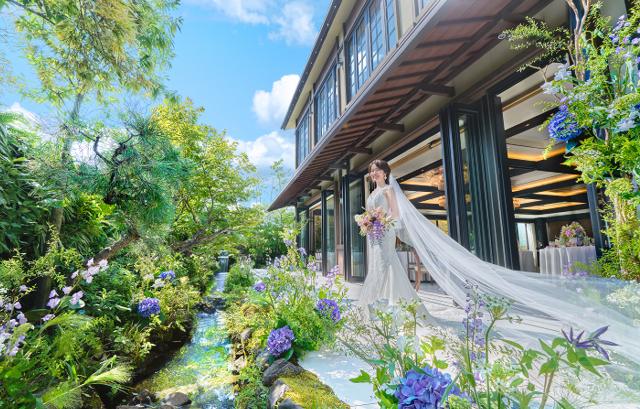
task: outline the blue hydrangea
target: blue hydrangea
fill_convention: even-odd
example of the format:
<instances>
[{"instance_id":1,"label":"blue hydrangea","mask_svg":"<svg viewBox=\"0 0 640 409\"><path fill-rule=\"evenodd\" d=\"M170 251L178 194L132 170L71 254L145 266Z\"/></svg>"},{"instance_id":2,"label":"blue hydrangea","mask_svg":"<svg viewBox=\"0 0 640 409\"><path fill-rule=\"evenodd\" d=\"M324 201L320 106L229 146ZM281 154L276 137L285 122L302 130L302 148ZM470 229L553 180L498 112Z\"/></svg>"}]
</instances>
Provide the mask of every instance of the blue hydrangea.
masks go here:
<instances>
[{"instance_id":1,"label":"blue hydrangea","mask_svg":"<svg viewBox=\"0 0 640 409\"><path fill-rule=\"evenodd\" d=\"M565 142L575 138L581 134L582 132L577 123L574 115L570 113L566 105L562 105L550 121L548 127L549 133L552 139L561 142Z\"/></svg>"},{"instance_id":2,"label":"blue hydrangea","mask_svg":"<svg viewBox=\"0 0 640 409\"><path fill-rule=\"evenodd\" d=\"M172 270L162 272L159 276L159 278L164 280L168 279L173 280L176 278L175 272Z\"/></svg>"},{"instance_id":3,"label":"blue hydrangea","mask_svg":"<svg viewBox=\"0 0 640 409\"><path fill-rule=\"evenodd\" d=\"M401 378L394 395L398 400L398 409L436 409L444 407L445 402L441 401L446 390L452 382L450 375L442 373L437 369L426 366L421 371L413 370L408 371L403 378ZM453 385L448 394L466 398L457 386Z\"/></svg>"},{"instance_id":4,"label":"blue hydrangea","mask_svg":"<svg viewBox=\"0 0 640 409\"><path fill-rule=\"evenodd\" d=\"M262 292L265 291L266 287L266 285L261 281L260 281L253 286L254 290L258 292Z\"/></svg>"},{"instance_id":5,"label":"blue hydrangea","mask_svg":"<svg viewBox=\"0 0 640 409\"><path fill-rule=\"evenodd\" d=\"M160 301L156 298L146 298L139 302L138 307L138 314L144 318L148 318L153 315L160 313Z\"/></svg>"},{"instance_id":6,"label":"blue hydrangea","mask_svg":"<svg viewBox=\"0 0 640 409\"><path fill-rule=\"evenodd\" d=\"M320 299L317 303L316 308L320 313L322 315L329 317L335 323L341 320L340 310L338 305L335 300L327 299Z\"/></svg>"},{"instance_id":7,"label":"blue hydrangea","mask_svg":"<svg viewBox=\"0 0 640 409\"><path fill-rule=\"evenodd\" d=\"M281 355L292 347L292 341L296 339L293 332L288 325L277 329L272 330L268 337L267 342L267 348L270 354L277 357Z\"/></svg>"}]
</instances>

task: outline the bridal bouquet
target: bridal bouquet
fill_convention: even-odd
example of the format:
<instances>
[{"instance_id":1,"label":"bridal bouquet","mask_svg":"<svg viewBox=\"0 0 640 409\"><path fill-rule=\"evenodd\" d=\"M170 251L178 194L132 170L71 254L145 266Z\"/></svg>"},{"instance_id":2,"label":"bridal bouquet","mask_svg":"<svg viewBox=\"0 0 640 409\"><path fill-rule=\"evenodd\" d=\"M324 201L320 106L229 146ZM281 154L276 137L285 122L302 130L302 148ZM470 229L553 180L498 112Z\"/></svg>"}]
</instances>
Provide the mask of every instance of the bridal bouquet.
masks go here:
<instances>
[{"instance_id":1,"label":"bridal bouquet","mask_svg":"<svg viewBox=\"0 0 640 409\"><path fill-rule=\"evenodd\" d=\"M583 227L577 222L573 222L570 224L566 225L561 228L561 231L557 241L560 246L565 247L587 246L591 244L591 239L587 236L586 232Z\"/></svg>"},{"instance_id":2,"label":"bridal bouquet","mask_svg":"<svg viewBox=\"0 0 640 409\"><path fill-rule=\"evenodd\" d=\"M387 231L393 226L395 222L380 206L371 210L367 210L363 213L355 216L355 220L360 228L360 233L362 236L366 236L374 243L379 243L382 239Z\"/></svg>"}]
</instances>

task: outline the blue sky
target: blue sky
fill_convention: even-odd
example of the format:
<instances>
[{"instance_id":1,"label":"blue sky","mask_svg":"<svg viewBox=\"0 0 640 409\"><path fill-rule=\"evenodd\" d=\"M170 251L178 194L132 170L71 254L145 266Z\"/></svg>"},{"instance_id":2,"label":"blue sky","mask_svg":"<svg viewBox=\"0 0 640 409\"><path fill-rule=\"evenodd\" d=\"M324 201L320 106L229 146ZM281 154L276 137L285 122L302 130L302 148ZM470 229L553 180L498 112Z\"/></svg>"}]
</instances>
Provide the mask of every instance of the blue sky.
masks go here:
<instances>
[{"instance_id":1,"label":"blue sky","mask_svg":"<svg viewBox=\"0 0 640 409\"><path fill-rule=\"evenodd\" d=\"M188 97L205 109L202 121L228 133L262 170L276 159L283 158L289 167L293 166L293 134L279 130L282 119L326 13L329 0L184 0L178 12L183 18L183 25L175 40L175 57L167 74L167 86L183 97ZM5 91L0 96L0 105L30 111L45 119L54 115L47 107L39 105L15 92ZM8 50L13 74L20 74L27 85L36 80L33 71L17 50ZM17 42L9 40L9 45ZM6 27L6 18L2 25Z\"/></svg>"}]
</instances>

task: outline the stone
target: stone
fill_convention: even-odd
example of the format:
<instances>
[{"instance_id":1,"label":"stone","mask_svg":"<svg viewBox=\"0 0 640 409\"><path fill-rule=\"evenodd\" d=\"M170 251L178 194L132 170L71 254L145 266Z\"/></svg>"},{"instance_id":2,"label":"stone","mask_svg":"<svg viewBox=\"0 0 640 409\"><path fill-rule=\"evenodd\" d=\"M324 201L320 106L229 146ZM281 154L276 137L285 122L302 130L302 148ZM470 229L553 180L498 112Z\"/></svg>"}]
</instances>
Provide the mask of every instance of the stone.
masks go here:
<instances>
[{"instance_id":1,"label":"stone","mask_svg":"<svg viewBox=\"0 0 640 409\"><path fill-rule=\"evenodd\" d=\"M188 405L192 402L191 401L187 395L181 392L175 392L168 395L163 399L163 403L168 404L174 406L183 406Z\"/></svg>"},{"instance_id":2,"label":"stone","mask_svg":"<svg viewBox=\"0 0 640 409\"><path fill-rule=\"evenodd\" d=\"M243 344L250 340L253 330L252 328L246 328L246 329L242 331L240 335L240 339Z\"/></svg>"},{"instance_id":3,"label":"stone","mask_svg":"<svg viewBox=\"0 0 640 409\"><path fill-rule=\"evenodd\" d=\"M142 405L119 405L115 407L117 408L115 409L137 409L144 408L144 406Z\"/></svg>"},{"instance_id":4,"label":"stone","mask_svg":"<svg viewBox=\"0 0 640 409\"><path fill-rule=\"evenodd\" d=\"M299 374L305 371L300 367L290 362L283 359L278 359L271 364L265 371L262 378L263 385L269 387L275 382L277 378L284 376L294 376Z\"/></svg>"},{"instance_id":5,"label":"stone","mask_svg":"<svg viewBox=\"0 0 640 409\"><path fill-rule=\"evenodd\" d=\"M290 388L286 384L280 381L276 381L270 389L269 393L268 404L267 409L274 409L278 407L278 403L287 391Z\"/></svg>"},{"instance_id":6,"label":"stone","mask_svg":"<svg viewBox=\"0 0 640 409\"><path fill-rule=\"evenodd\" d=\"M234 361L234 368L239 371L240 370L245 368L247 364L245 358L242 356L241 356Z\"/></svg>"},{"instance_id":7,"label":"stone","mask_svg":"<svg viewBox=\"0 0 640 409\"><path fill-rule=\"evenodd\" d=\"M291 400L291 399L287 398L283 400L278 404L278 409L302 409L304 408Z\"/></svg>"},{"instance_id":8,"label":"stone","mask_svg":"<svg viewBox=\"0 0 640 409\"><path fill-rule=\"evenodd\" d=\"M172 405L166 404L164 404L160 406L159 409L176 409L176 407Z\"/></svg>"},{"instance_id":9,"label":"stone","mask_svg":"<svg viewBox=\"0 0 640 409\"><path fill-rule=\"evenodd\" d=\"M146 389L144 389L139 392L135 394L134 398L131 400L135 403L147 404L150 403L157 401L157 398L155 394Z\"/></svg>"},{"instance_id":10,"label":"stone","mask_svg":"<svg viewBox=\"0 0 640 409\"><path fill-rule=\"evenodd\" d=\"M255 362L255 363L261 371L264 371L269 365L269 361L271 357L271 356L267 349L266 348L262 350L256 355Z\"/></svg>"}]
</instances>

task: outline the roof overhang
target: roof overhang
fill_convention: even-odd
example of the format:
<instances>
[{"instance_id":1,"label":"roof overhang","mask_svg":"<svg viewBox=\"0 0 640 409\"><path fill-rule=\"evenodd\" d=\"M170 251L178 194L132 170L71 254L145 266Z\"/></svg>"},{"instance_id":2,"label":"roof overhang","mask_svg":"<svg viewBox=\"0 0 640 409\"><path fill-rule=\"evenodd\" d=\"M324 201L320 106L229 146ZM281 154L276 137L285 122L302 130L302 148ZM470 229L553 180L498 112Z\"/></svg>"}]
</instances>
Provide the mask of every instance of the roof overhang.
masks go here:
<instances>
[{"instance_id":1,"label":"roof overhang","mask_svg":"<svg viewBox=\"0 0 640 409\"><path fill-rule=\"evenodd\" d=\"M335 122L296 170L295 174L268 209L273 210L295 203L296 198L306 189L316 184L329 169L339 166L356 152L365 148L380 135L389 130L402 130L398 124L404 116L433 95L454 97L454 90L447 85L460 73L500 41L498 34L522 21L524 16L534 16L553 0L434 0L418 21L401 39L397 47L389 53L347 106L345 111Z\"/></svg>"}]
</instances>

